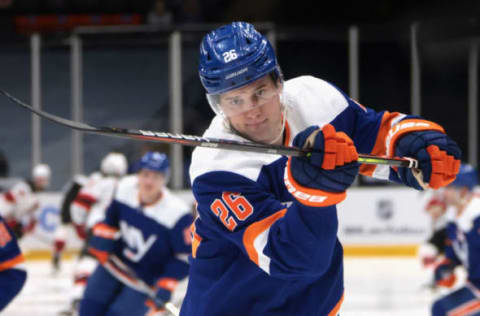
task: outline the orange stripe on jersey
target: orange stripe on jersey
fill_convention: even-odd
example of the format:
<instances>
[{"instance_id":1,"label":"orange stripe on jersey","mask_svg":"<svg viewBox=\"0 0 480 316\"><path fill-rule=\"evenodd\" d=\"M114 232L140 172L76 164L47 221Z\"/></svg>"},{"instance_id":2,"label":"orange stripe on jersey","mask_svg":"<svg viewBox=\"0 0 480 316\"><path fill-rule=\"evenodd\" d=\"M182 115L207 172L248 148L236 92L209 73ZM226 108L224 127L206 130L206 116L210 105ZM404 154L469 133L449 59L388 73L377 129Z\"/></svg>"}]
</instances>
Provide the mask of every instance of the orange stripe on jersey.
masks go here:
<instances>
[{"instance_id":1,"label":"orange stripe on jersey","mask_svg":"<svg viewBox=\"0 0 480 316\"><path fill-rule=\"evenodd\" d=\"M291 135L290 127L289 126L288 121L285 121L285 133L284 142L284 146L289 146Z\"/></svg>"},{"instance_id":2,"label":"orange stripe on jersey","mask_svg":"<svg viewBox=\"0 0 480 316\"><path fill-rule=\"evenodd\" d=\"M93 234L96 236L107 239L116 239L118 231L118 229L103 223L98 223L100 224L96 224L93 228Z\"/></svg>"},{"instance_id":3,"label":"orange stripe on jersey","mask_svg":"<svg viewBox=\"0 0 480 316\"><path fill-rule=\"evenodd\" d=\"M254 243L257 237L262 233L273 225L276 221L284 216L287 210L288 209L283 209L267 217L262 220L255 222L249 225L246 229L243 236L243 243L248 255L250 259L258 265L259 263L257 250L255 248Z\"/></svg>"},{"instance_id":4,"label":"orange stripe on jersey","mask_svg":"<svg viewBox=\"0 0 480 316\"><path fill-rule=\"evenodd\" d=\"M394 152L396 142L400 137L407 133L418 131L432 130L442 132L440 133L445 133L444 129L439 125L435 123L426 120L416 119L406 119L399 122L393 126L389 131L385 141L386 145L386 155L390 157L394 156Z\"/></svg>"},{"instance_id":5,"label":"orange stripe on jersey","mask_svg":"<svg viewBox=\"0 0 480 316\"><path fill-rule=\"evenodd\" d=\"M328 316L337 316L344 299L344 294L343 292L342 296L330 313L329 312Z\"/></svg>"},{"instance_id":6,"label":"orange stripe on jersey","mask_svg":"<svg viewBox=\"0 0 480 316\"><path fill-rule=\"evenodd\" d=\"M99 250L89 246L88 251L89 252L97 258L101 264L103 264L108 261L109 254L108 252Z\"/></svg>"},{"instance_id":7,"label":"orange stripe on jersey","mask_svg":"<svg viewBox=\"0 0 480 316\"><path fill-rule=\"evenodd\" d=\"M367 112L367 111L366 107L359 103L357 100L350 98L351 100L352 101L357 105L365 112Z\"/></svg>"},{"instance_id":8,"label":"orange stripe on jersey","mask_svg":"<svg viewBox=\"0 0 480 316\"><path fill-rule=\"evenodd\" d=\"M196 228L195 223L194 221L190 227L190 228L192 236L192 257L196 259L196 255L198 247L199 247L202 240L202 237L200 236L196 233Z\"/></svg>"},{"instance_id":9,"label":"orange stripe on jersey","mask_svg":"<svg viewBox=\"0 0 480 316\"><path fill-rule=\"evenodd\" d=\"M25 259L22 254L20 254L18 255L12 259L0 263L0 271L3 271L12 268L17 265L24 262L25 260Z\"/></svg>"},{"instance_id":10,"label":"orange stripe on jersey","mask_svg":"<svg viewBox=\"0 0 480 316\"><path fill-rule=\"evenodd\" d=\"M328 192L321 190L309 188L305 187L300 184L296 182L291 173L290 167L291 161L291 157L290 157L285 168L284 181L288 191L296 198L296 200L305 205L312 207L324 207L340 203L342 201L347 197L345 192L336 193L332 192Z\"/></svg>"},{"instance_id":11,"label":"orange stripe on jersey","mask_svg":"<svg viewBox=\"0 0 480 316\"><path fill-rule=\"evenodd\" d=\"M5 225L5 223L0 221L0 247L3 247L7 245L12 239L12 237L9 231Z\"/></svg>"},{"instance_id":12,"label":"orange stripe on jersey","mask_svg":"<svg viewBox=\"0 0 480 316\"><path fill-rule=\"evenodd\" d=\"M157 281L156 286L160 288L165 289L169 291L173 292L178 284L178 280L177 280L173 278L164 277L166 278L161 278Z\"/></svg>"},{"instance_id":13,"label":"orange stripe on jersey","mask_svg":"<svg viewBox=\"0 0 480 316\"><path fill-rule=\"evenodd\" d=\"M372 155L381 156L385 155L386 151L385 141L388 133L391 127L392 120L402 114L395 112L391 113L387 111L384 114L378 131L376 140L373 148L370 154ZM372 176L375 169L377 165L370 165L362 164L360 167L360 174L367 176Z\"/></svg>"},{"instance_id":14,"label":"orange stripe on jersey","mask_svg":"<svg viewBox=\"0 0 480 316\"><path fill-rule=\"evenodd\" d=\"M462 305L447 313L447 316L462 316L473 315L473 313L471 312L475 312L480 311L480 302L476 299L474 299Z\"/></svg>"}]
</instances>

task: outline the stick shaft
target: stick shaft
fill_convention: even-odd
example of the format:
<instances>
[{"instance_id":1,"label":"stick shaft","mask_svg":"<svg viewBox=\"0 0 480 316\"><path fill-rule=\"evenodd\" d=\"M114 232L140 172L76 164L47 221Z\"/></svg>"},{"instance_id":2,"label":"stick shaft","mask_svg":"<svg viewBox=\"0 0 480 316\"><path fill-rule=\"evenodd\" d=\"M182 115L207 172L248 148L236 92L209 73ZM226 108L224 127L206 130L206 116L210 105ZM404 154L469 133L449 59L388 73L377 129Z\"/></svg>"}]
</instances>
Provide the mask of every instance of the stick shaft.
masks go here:
<instances>
[{"instance_id":1,"label":"stick shaft","mask_svg":"<svg viewBox=\"0 0 480 316\"><path fill-rule=\"evenodd\" d=\"M121 282L127 286L131 287L145 294L154 301L159 301L155 296L155 290L149 286L140 279L125 265L115 256L111 256L103 265L107 270ZM179 316L179 310L173 303L169 302L162 302L163 306L170 314L175 316Z\"/></svg>"},{"instance_id":2,"label":"stick shaft","mask_svg":"<svg viewBox=\"0 0 480 316\"><path fill-rule=\"evenodd\" d=\"M196 146L220 149L254 152L298 157L307 155L310 151L292 147L276 145L270 145L258 143L211 138L181 134L176 134L164 132L110 127L96 127L87 124L66 119L35 108L28 104L11 95L2 89L0 89L0 93L4 95L12 102L44 118L67 127L84 132L148 141L178 144L189 146ZM363 154L359 154L358 162L365 164L379 164L399 167L418 168L418 162L411 158L390 158Z\"/></svg>"}]
</instances>

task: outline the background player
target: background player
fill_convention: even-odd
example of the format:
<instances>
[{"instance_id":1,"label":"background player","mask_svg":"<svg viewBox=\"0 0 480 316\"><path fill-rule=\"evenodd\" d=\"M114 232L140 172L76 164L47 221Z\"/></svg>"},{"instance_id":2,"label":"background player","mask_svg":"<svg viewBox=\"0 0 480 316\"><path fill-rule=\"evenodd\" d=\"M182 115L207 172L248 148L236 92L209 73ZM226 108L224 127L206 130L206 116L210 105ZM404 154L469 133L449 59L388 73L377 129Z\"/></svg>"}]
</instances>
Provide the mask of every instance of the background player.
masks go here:
<instances>
[{"instance_id":1,"label":"background player","mask_svg":"<svg viewBox=\"0 0 480 316\"><path fill-rule=\"evenodd\" d=\"M425 207L425 210L431 218L431 232L430 236L425 243L422 244L419 249L419 256L424 267L427 268L431 267L439 257L443 256L446 245L445 243L446 239L446 229L447 223L446 214L448 206L445 200L445 194L443 190L437 190L428 201Z\"/></svg>"},{"instance_id":2,"label":"background player","mask_svg":"<svg viewBox=\"0 0 480 316\"><path fill-rule=\"evenodd\" d=\"M345 199L345 191L351 185L359 171L363 174L400 182L420 190L425 186L437 189L453 181L460 165L460 150L439 125L419 118L398 113L376 112L357 103L334 86L318 78L303 76L284 82L274 51L267 39L246 22L237 22L221 27L207 34L201 43L199 73L209 102L216 114L204 136L216 138L289 145L316 150L311 156L301 158L237 152L197 147L193 152L190 175L199 215L195 221L188 289L181 311L181 315L337 315L343 299L343 251L337 236L336 204ZM384 166L358 166L356 151L373 155L406 156L418 159L424 177L418 181L410 169Z\"/></svg>"},{"instance_id":3,"label":"background player","mask_svg":"<svg viewBox=\"0 0 480 316\"><path fill-rule=\"evenodd\" d=\"M156 289L157 300L168 301L178 281L186 277L188 273L187 254L191 252L191 241L189 228L193 220L189 206L173 194L165 187L169 171L168 159L164 154L157 152L148 152L141 158L140 169L136 175L126 177L120 181L114 200L108 209L105 220L94 227L89 250L98 258L101 263L89 279L85 293L80 305L80 315L146 315L150 306L156 311L156 307L150 301L146 304L148 296L136 284L137 279ZM124 275L127 270L136 275L134 278Z\"/></svg>"},{"instance_id":4,"label":"background player","mask_svg":"<svg viewBox=\"0 0 480 316\"><path fill-rule=\"evenodd\" d=\"M94 225L104 219L106 210L112 200L119 179L126 174L128 164L125 156L120 153L113 152L106 155L102 160L100 166L100 172L94 172L89 177L82 185L82 178L78 177L67 192L62 203L62 225L55 231L54 254L54 265L58 266L61 253L65 247L68 223L71 223L75 229L79 238L84 239L84 244L76 263L74 273L74 286L71 293L70 306L61 314L66 315L78 310L78 304L83 294L88 278L95 268L98 262L89 254L87 250L88 241L91 236L91 230Z\"/></svg>"},{"instance_id":5,"label":"background player","mask_svg":"<svg viewBox=\"0 0 480 316\"><path fill-rule=\"evenodd\" d=\"M18 238L22 237L24 233L30 232L34 229L36 222L35 212L39 206L39 201L36 194L45 190L49 187L51 175L51 171L49 166L45 164L37 164L32 170L32 174L29 180L16 182L10 189L0 194L0 215L1 215Z\"/></svg>"},{"instance_id":6,"label":"background player","mask_svg":"<svg viewBox=\"0 0 480 316\"><path fill-rule=\"evenodd\" d=\"M11 302L24 286L26 280L27 274L22 264L24 262L24 258L19 247L15 236L1 216L0 217L0 294L0 313Z\"/></svg>"},{"instance_id":7,"label":"background player","mask_svg":"<svg viewBox=\"0 0 480 316\"><path fill-rule=\"evenodd\" d=\"M456 279L454 271L456 266L463 265L467 271L467 280L466 285L441 298L434 303L432 309L432 315L436 316L447 315L480 315L480 196L473 194L473 189L478 183L477 171L471 165L462 165L456 180L445 191L447 202L453 206L453 212L448 212L447 236L448 240L445 253L446 258L435 267L435 277L437 285L441 286L452 287Z\"/></svg>"}]
</instances>

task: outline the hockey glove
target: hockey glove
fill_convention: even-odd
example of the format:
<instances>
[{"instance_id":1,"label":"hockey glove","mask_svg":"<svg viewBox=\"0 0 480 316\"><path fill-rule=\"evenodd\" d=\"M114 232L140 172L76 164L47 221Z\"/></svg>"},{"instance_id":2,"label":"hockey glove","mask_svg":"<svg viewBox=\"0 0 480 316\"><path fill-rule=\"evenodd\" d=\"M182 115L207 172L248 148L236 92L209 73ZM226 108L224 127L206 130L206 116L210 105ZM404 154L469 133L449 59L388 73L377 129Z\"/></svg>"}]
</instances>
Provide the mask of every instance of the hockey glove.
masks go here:
<instances>
[{"instance_id":1,"label":"hockey glove","mask_svg":"<svg viewBox=\"0 0 480 316\"><path fill-rule=\"evenodd\" d=\"M293 145L297 147L312 149L312 153L308 156L304 157L291 157L288 163L286 177L286 185L290 192L298 199L304 193L308 195L309 188L319 190L312 195L314 199L320 199L327 196L330 201L326 200L324 204L315 206L326 206L338 203L345 198L345 194L339 195L332 199L331 197L338 193L343 193L353 182L359 170L358 158L358 154L352 140L344 132L336 132L334 127L329 124L320 129L316 126L312 126L299 133L293 140ZM307 200L312 198L303 195Z\"/></svg>"},{"instance_id":2,"label":"hockey glove","mask_svg":"<svg viewBox=\"0 0 480 316\"><path fill-rule=\"evenodd\" d=\"M172 293L177 284L177 281L172 279L160 279L157 283L156 291L155 293L155 297L149 298L145 303L150 309L147 315L154 315L159 312L164 311L164 307L166 303L170 300Z\"/></svg>"},{"instance_id":3,"label":"hockey glove","mask_svg":"<svg viewBox=\"0 0 480 316\"><path fill-rule=\"evenodd\" d=\"M454 270L455 266L449 259L445 259L436 266L434 271L435 285L450 288L453 286L456 280L456 275L455 277Z\"/></svg>"},{"instance_id":4,"label":"hockey glove","mask_svg":"<svg viewBox=\"0 0 480 316\"><path fill-rule=\"evenodd\" d=\"M456 176L459 171L460 163L461 151L457 144L448 136L442 132L430 130L405 133L395 144L395 156L404 157L409 157L417 159L419 163L419 168L423 175L423 182L431 188L436 189L445 186L454 181ZM423 190L423 187L415 177L411 169L407 168L399 168L398 173L402 181L406 184L418 190Z\"/></svg>"}]
</instances>

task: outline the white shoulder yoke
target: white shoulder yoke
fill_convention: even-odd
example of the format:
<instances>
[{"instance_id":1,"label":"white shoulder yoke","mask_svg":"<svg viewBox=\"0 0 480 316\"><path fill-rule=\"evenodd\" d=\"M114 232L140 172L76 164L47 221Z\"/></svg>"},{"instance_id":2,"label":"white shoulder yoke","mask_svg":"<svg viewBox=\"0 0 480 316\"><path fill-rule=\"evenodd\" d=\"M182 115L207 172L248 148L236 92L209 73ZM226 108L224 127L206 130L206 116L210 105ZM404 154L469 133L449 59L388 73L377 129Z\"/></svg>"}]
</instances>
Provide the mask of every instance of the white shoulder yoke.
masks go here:
<instances>
[{"instance_id":1,"label":"white shoulder yoke","mask_svg":"<svg viewBox=\"0 0 480 316\"><path fill-rule=\"evenodd\" d=\"M193 151L192 158L192 162L190 168L190 177L192 185L196 177L209 172L220 171L232 172L246 177L254 181L256 181L263 165L268 164L282 157L277 155L257 153L198 147ZM223 124L223 118L217 115L212 121L210 126L203 135L204 137L215 138L239 141L248 141L248 140L230 132Z\"/></svg>"}]
</instances>

